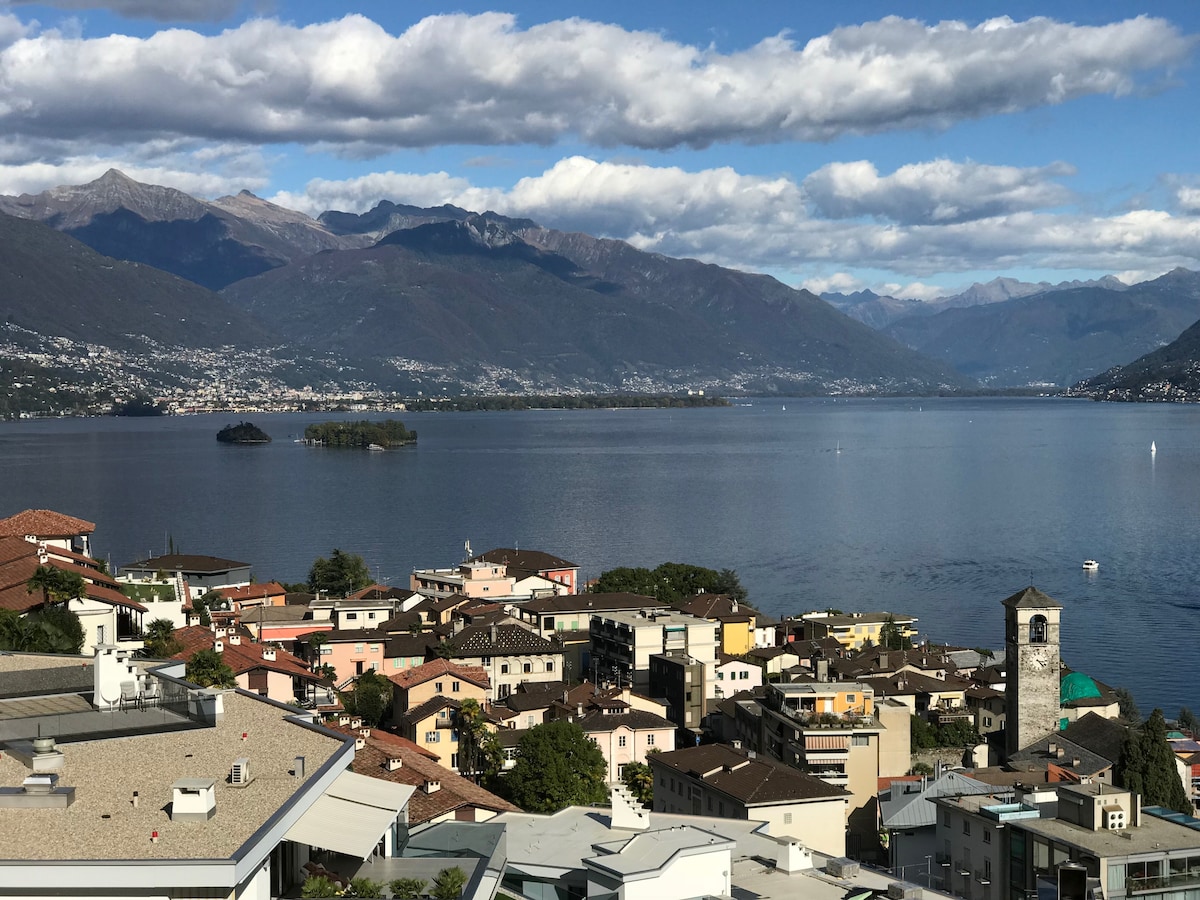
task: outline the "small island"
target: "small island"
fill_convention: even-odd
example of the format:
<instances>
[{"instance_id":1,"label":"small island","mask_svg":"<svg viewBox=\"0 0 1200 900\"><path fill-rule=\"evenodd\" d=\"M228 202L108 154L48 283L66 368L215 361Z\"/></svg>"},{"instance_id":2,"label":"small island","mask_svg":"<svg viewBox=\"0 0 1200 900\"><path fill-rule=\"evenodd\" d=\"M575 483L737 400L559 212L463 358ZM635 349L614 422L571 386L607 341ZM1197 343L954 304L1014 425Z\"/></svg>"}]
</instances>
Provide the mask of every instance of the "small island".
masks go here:
<instances>
[{"instance_id":1,"label":"small island","mask_svg":"<svg viewBox=\"0 0 1200 900\"><path fill-rule=\"evenodd\" d=\"M307 426L304 432L305 443L335 447L349 447L375 450L386 449L415 443L418 434L405 428L401 421L388 419L382 422L373 422L365 420L354 422L328 422Z\"/></svg>"},{"instance_id":2,"label":"small island","mask_svg":"<svg viewBox=\"0 0 1200 900\"><path fill-rule=\"evenodd\" d=\"M218 432L216 438L218 442L236 444L263 444L271 442L271 437L252 423L246 422L240 422L236 425L227 425Z\"/></svg>"}]
</instances>

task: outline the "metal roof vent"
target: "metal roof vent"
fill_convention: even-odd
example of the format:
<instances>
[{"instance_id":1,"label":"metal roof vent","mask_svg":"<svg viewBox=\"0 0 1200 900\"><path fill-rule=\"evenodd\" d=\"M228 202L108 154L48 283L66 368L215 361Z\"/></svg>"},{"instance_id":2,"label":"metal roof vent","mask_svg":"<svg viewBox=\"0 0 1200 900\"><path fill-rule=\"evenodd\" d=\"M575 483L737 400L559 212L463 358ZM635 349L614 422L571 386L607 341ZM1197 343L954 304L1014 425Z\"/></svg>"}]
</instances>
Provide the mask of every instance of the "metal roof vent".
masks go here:
<instances>
[{"instance_id":1,"label":"metal roof vent","mask_svg":"<svg viewBox=\"0 0 1200 900\"><path fill-rule=\"evenodd\" d=\"M243 757L235 759L231 769L229 781L230 785L236 787L243 787L247 785L253 780L250 771L250 759Z\"/></svg>"},{"instance_id":2,"label":"metal roof vent","mask_svg":"<svg viewBox=\"0 0 1200 900\"><path fill-rule=\"evenodd\" d=\"M826 867L826 871L830 876L843 879L856 877L859 873L860 867L858 862L845 857L829 858Z\"/></svg>"},{"instance_id":3,"label":"metal roof vent","mask_svg":"<svg viewBox=\"0 0 1200 900\"><path fill-rule=\"evenodd\" d=\"M172 786L171 821L206 822L215 815L215 778L183 778L176 781Z\"/></svg>"}]
</instances>

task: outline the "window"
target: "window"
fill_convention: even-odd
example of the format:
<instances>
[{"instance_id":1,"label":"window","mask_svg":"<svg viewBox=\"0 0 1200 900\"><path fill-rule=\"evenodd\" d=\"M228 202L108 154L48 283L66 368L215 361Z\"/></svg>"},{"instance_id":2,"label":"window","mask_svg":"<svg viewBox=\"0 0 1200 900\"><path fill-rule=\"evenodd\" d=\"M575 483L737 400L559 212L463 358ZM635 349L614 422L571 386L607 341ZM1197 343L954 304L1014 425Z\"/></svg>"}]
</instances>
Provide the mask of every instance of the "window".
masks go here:
<instances>
[{"instance_id":1,"label":"window","mask_svg":"<svg viewBox=\"0 0 1200 900\"><path fill-rule=\"evenodd\" d=\"M983 831L983 839L984 843L991 843L992 839L992 834L991 829L985 828Z\"/></svg>"},{"instance_id":2,"label":"window","mask_svg":"<svg viewBox=\"0 0 1200 900\"><path fill-rule=\"evenodd\" d=\"M486 667L491 665L491 656L482 656L481 659L481 665Z\"/></svg>"},{"instance_id":3,"label":"window","mask_svg":"<svg viewBox=\"0 0 1200 900\"><path fill-rule=\"evenodd\" d=\"M856 694L848 693L846 696L846 701L848 704L852 704L856 702Z\"/></svg>"},{"instance_id":4,"label":"window","mask_svg":"<svg viewBox=\"0 0 1200 900\"><path fill-rule=\"evenodd\" d=\"M963 824L963 834L969 836L971 832L970 825L970 820L964 817Z\"/></svg>"},{"instance_id":5,"label":"window","mask_svg":"<svg viewBox=\"0 0 1200 900\"><path fill-rule=\"evenodd\" d=\"M443 692L443 682L437 681L435 684L435 691L439 694Z\"/></svg>"},{"instance_id":6,"label":"window","mask_svg":"<svg viewBox=\"0 0 1200 900\"><path fill-rule=\"evenodd\" d=\"M543 619L543 629L555 629L555 618L552 616L548 616Z\"/></svg>"},{"instance_id":7,"label":"window","mask_svg":"<svg viewBox=\"0 0 1200 900\"><path fill-rule=\"evenodd\" d=\"M985 716L983 721L984 727L990 727L992 724L992 718L989 716Z\"/></svg>"},{"instance_id":8,"label":"window","mask_svg":"<svg viewBox=\"0 0 1200 900\"><path fill-rule=\"evenodd\" d=\"M749 672L745 670L738 673L739 680L749 680Z\"/></svg>"},{"instance_id":9,"label":"window","mask_svg":"<svg viewBox=\"0 0 1200 900\"><path fill-rule=\"evenodd\" d=\"M710 794L707 799L707 808L711 813L713 806L713 802L712 797Z\"/></svg>"},{"instance_id":10,"label":"window","mask_svg":"<svg viewBox=\"0 0 1200 900\"><path fill-rule=\"evenodd\" d=\"M500 670L501 674L509 674L509 663L501 663Z\"/></svg>"},{"instance_id":11,"label":"window","mask_svg":"<svg viewBox=\"0 0 1200 900\"><path fill-rule=\"evenodd\" d=\"M456 680L452 682L451 692L455 693L460 692L460 682Z\"/></svg>"},{"instance_id":12,"label":"window","mask_svg":"<svg viewBox=\"0 0 1200 900\"><path fill-rule=\"evenodd\" d=\"M357 613L350 612L345 613L345 617L347 621L352 621L357 619Z\"/></svg>"},{"instance_id":13,"label":"window","mask_svg":"<svg viewBox=\"0 0 1200 900\"><path fill-rule=\"evenodd\" d=\"M459 767L459 754L456 752L451 754L451 768L456 769Z\"/></svg>"},{"instance_id":14,"label":"window","mask_svg":"<svg viewBox=\"0 0 1200 900\"><path fill-rule=\"evenodd\" d=\"M425 733L425 743L435 743L439 741L440 736L437 731L429 731Z\"/></svg>"},{"instance_id":15,"label":"window","mask_svg":"<svg viewBox=\"0 0 1200 900\"><path fill-rule=\"evenodd\" d=\"M438 712L438 718L444 720L449 719L449 712L447 709L443 709Z\"/></svg>"},{"instance_id":16,"label":"window","mask_svg":"<svg viewBox=\"0 0 1200 900\"><path fill-rule=\"evenodd\" d=\"M370 652L374 653L378 653L380 648L378 644L370 644Z\"/></svg>"},{"instance_id":17,"label":"window","mask_svg":"<svg viewBox=\"0 0 1200 900\"><path fill-rule=\"evenodd\" d=\"M656 740L656 736L653 734L648 734L646 742L648 746L653 746Z\"/></svg>"},{"instance_id":18,"label":"window","mask_svg":"<svg viewBox=\"0 0 1200 900\"><path fill-rule=\"evenodd\" d=\"M522 664L522 672L527 674L532 672L532 664L528 662Z\"/></svg>"},{"instance_id":19,"label":"window","mask_svg":"<svg viewBox=\"0 0 1200 900\"><path fill-rule=\"evenodd\" d=\"M865 734L854 734L852 737L852 746L870 746L870 736Z\"/></svg>"},{"instance_id":20,"label":"window","mask_svg":"<svg viewBox=\"0 0 1200 900\"><path fill-rule=\"evenodd\" d=\"M785 812L783 815L783 824L792 824L792 820L793 814L789 812Z\"/></svg>"},{"instance_id":21,"label":"window","mask_svg":"<svg viewBox=\"0 0 1200 900\"><path fill-rule=\"evenodd\" d=\"M548 661L545 666L545 672L554 672L554 661Z\"/></svg>"},{"instance_id":22,"label":"window","mask_svg":"<svg viewBox=\"0 0 1200 900\"><path fill-rule=\"evenodd\" d=\"M355 646L355 653L360 654L364 653L364 644L358 642Z\"/></svg>"},{"instance_id":23,"label":"window","mask_svg":"<svg viewBox=\"0 0 1200 900\"><path fill-rule=\"evenodd\" d=\"M1047 621L1045 616L1039 614L1032 617L1030 621L1029 632L1029 641L1032 643L1045 643L1047 640Z\"/></svg>"},{"instance_id":24,"label":"window","mask_svg":"<svg viewBox=\"0 0 1200 900\"><path fill-rule=\"evenodd\" d=\"M618 747L622 748L626 746L627 742L627 737L623 735L618 736Z\"/></svg>"},{"instance_id":25,"label":"window","mask_svg":"<svg viewBox=\"0 0 1200 900\"><path fill-rule=\"evenodd\" d=\"M717 674L717 680L719 681L723 681L724 679L724 672L722 671L718 671Z\"/></svg>"},{"instance_id":26,"label":"window","mask_svg":"<svg viewBox=\"0 0 1200 900\"><path fill-rule=\"evenodd\" d=\"M948 810L943 810L942 815L942 825L945 827L950 827L951 821L950 814Z\"/></svg>"}]
</instances>

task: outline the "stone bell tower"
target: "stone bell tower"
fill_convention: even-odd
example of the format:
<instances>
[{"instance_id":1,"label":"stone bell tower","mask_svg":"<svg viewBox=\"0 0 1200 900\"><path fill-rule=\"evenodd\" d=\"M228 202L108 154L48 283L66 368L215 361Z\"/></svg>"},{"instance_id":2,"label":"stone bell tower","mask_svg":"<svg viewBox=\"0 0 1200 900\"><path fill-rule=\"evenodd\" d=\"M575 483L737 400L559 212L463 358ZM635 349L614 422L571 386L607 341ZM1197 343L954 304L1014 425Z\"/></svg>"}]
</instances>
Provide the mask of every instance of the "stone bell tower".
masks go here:
<instances>
[{"instance_id":1,"label":"stone bell tower","mask_svg":"<svg viewBox=\"0 0 1200 900\"><path fill-rule=\"evenodd\" d=\"M1006 661L1006 755L1011 754L1059 727L1060 707L1060 640L1059 633L1061 605L1031 585L1004 600Z\"/></svg>"}]
</instances>

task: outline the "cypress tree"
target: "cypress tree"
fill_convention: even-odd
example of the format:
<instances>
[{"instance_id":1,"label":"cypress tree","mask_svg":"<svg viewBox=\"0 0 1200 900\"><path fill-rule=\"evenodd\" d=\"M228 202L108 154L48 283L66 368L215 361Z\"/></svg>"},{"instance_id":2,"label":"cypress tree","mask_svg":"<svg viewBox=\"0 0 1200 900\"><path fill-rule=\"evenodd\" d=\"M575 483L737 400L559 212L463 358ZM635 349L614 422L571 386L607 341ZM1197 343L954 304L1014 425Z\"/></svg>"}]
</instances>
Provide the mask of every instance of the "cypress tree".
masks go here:
<instances>
[{"instance_id":1,"label":"cypress tree","mask_svg":"<svg viewBox=\"0 0 1200 900\"><path fill-rule=\"evenodd\" d=\"M1145 766L1143 804L1148 805L1157 805L1185 813L1191 813L1191 805L1177 771L1176 758L1167 739L1167 728L1162 710L1156 708L1141 730L1140 738Z\"/></svg>"}]
</instances>

